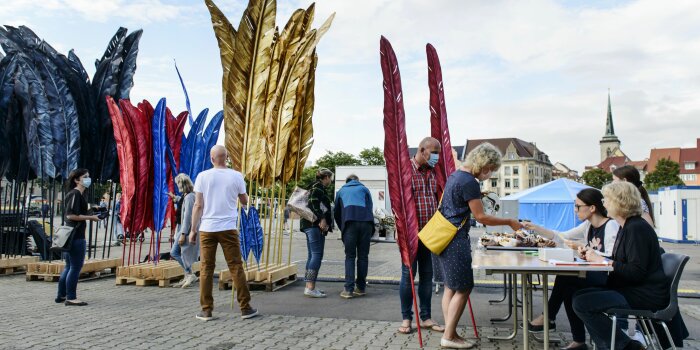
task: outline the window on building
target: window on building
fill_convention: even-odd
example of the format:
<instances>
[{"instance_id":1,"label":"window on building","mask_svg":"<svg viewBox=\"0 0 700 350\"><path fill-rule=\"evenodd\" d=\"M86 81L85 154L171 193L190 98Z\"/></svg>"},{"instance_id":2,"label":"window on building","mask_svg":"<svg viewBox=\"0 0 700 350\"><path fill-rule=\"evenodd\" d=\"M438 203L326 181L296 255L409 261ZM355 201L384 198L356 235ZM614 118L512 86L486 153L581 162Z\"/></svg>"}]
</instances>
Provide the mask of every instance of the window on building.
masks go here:
<instances>
[{"instance_id":1,"label":"window on building","mask_svg":"<svg viewBox=\"0 0 700 350\"><path fill-rule=\"evenodd\" d=\"M491 179L491 186L492 188L496 188L498 186L498 182L497 179Z\"/></svg>"},{"instance_id":2,"label":"window on building","mask_svg":"<svg viewBox=\"0 0 700 350\"><path fill-rule=\"evenodd\" d=\"M515 153L510 152L508 155L508 159L511 160L517 159L516 158L516 157Z\"/></svg>"},{"instance_id":3,"label":"window on building","mask_svg":"<svg viewBox=\"0 0 700 350\"><path fill-rule=\"evenodd\" d=\"M507 175L511 175L511 168L510 166L506 166L505 168L504 166L504 174Z\"/></svg>"},{"instance_id":4,"label":"window on building","mask_svg":"<svg viewBox=\"0 0 700 350\"><path fill-rule=\"evenodd\" d=\"M503 187L507 188L511 188L511 181L512 180L508 179L503 180L506 182L504 182L505 186Z\"/></svg>"},{"instance_id":5,"label":"window on building","mask_svg":"<svg viewBox=\"0 0 700 350\"><path fill-rule=\"evenodd\" d=\"M695 181L696 179L696 174L681 174L680 176L681 180L686 181Z\"/></svg>"},{"instance_id":6,"label":"window on building","mask_svg":"<svg viewBox=\"0 0 700 350\"><path fill-rule=\"evenodd\" d=\"M694 170L695 168L695 163L693 162L686 162L684 165L684 169L687 170Z\"/></svg>"},{"instance_id":7,"label":"window on building","mask_svg":"<svg viewBox=\"0 0 700 350\"><path fill-rule=\"evenodd\" d=\"M513 179L513 187L514 189L518 189L519 187L519 179Z\"/></svg>"},{"instance_id":8,"label":"window on building","mask_svg":"<svg viewBox=\"0 0 700 350\"><path fill-rule=\"evenodd\" d=\"M528 173L529 175L533 175L533 167L534 166L530 165L528 167Z\"/></svg>"},{"instance_id":9,"label":"window on building","mask_svg":"<svg viewBox=\"0 0 700 350\"><path fill-rule=\"evenodd\" d=\"M506 194L505 192L505 196L508 196L512 193L507 192Z\"/></svg>"},{"instance_id":10,"label":"window on building","mask_svg":"<svg viewBox=\"0 0 700 350\"><path fill-rule=\"evenodd\" d=\"M533 186L533 181L534 180L530 179L528 181L528 188L534 187Z\"/></svg>"},{"instance_id":11,"label":"window on building","mask_svg":"<svg viewBox=\"0 0 700 350\"><path fill-rule=\"evenodd\" d=\"M514 166L513 169L513 175L519 175L519 166Z\"/></svg>"}]
</instances>

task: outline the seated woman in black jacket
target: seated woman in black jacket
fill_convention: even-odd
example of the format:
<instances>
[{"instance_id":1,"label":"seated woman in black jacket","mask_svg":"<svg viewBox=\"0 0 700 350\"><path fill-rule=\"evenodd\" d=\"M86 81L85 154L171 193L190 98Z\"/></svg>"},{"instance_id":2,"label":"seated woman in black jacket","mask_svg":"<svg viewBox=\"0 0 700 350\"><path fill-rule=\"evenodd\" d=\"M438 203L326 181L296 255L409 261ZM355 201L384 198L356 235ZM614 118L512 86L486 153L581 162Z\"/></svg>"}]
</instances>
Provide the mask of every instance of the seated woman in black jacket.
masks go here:
<instances>
[{"instance_id":1,"label":"seated woman in black jacket","mask_svg":"<svg viewBox=\"0 0 700 350\"><path fill-rule=\"evenodd\" d=\"M641 197L638 190L631 184L626 182L619 182L603 186L604 204L610 217L616 220L622 228L618 234L610 261L614 270L608 275L607 288L593 288L580 291L574 296L573 303L574 311L584 322L593 340L599 349L608 349L610 346L612 321L602 313L610 308L659 310L667 306L669 299L669 287L662 267L661 254L656 232L641 216L642 212ZM642 344L629 338L618 325L616 331L616 340L615 349L643 349ZM587 260L595 262L609 260L589 250L584 252Z\"/></svg>"}]
</instances>

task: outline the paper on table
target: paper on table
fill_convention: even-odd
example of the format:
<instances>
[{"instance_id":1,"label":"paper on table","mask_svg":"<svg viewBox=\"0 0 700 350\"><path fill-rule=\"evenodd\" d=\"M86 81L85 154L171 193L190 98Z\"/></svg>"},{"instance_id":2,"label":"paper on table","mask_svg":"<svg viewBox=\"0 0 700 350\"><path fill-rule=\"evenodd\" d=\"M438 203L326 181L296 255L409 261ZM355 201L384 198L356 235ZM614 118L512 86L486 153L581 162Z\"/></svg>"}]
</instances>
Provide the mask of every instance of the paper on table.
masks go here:
<instances>
[{"instance_id":1,"label":"paper on table","mask_svg":"<svg viewBox=\"0 0 700 350\"><path fill-rule=\"evenodd\" d=\"M611 263L607 262L590 262L576 258L576 261L572 262L568 261L564 261L555 259L550 259L549 262L550 264L560 266L607 266Z\"/></svg>"}]
</instances>

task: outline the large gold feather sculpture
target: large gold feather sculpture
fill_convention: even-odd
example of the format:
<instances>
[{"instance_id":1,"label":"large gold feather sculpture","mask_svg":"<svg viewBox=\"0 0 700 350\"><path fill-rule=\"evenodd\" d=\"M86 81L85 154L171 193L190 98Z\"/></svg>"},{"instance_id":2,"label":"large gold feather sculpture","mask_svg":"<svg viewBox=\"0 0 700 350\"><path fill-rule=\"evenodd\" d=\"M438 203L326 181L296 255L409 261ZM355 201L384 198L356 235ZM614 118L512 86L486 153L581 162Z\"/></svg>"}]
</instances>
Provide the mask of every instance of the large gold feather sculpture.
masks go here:
<instances>
[{"instance_id":1,"label":"large gold feather sculpture","mask_svg":"<svg viewBox=\"0 0 700 350\"><path fill-rule=\"evenodd\" d=\"M277 5L275 0L250 0L236 30L212 0L205 0L219 46L223 72L222 82L224 107L225 143L233 168L241 171L248 180L262 186L268 203L274 198L284 205L284 190L286 183L292 179L298 180L313 144L313 132L312 119L314 104L315 71L318 59L315 49L321 38L329 29L335 14L331 15L318 29L311 29L315 12L315 5L311 4L306 10L300 8L294 12L280 34L275 24ZM272 260L281 261L283 235L280 221L276 238L272 234L273 227L272 215L268 215L265 266ZM275 238L275 257L269 257L271 247ZM291 251L286 264L290 265Z\"/></svg>"}]
</instances>

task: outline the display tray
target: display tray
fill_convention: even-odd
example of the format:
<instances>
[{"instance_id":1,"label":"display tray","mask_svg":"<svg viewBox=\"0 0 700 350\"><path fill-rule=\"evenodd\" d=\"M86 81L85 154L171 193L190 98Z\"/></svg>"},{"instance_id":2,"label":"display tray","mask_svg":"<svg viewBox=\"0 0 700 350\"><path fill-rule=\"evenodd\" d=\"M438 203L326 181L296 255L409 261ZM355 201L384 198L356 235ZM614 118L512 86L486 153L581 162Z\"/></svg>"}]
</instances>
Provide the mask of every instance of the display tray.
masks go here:
<instances>
[{"instance_id":1,"label":"display tray","mask_svg":"<svg viewBox=\"0 0 700 350\"><path fill-rule=\"evenodd\" d=\"M494 246L487 246L486 249L488 250L509 251L539 251L537 250L541 248L535 247L514 247Z\"/></svg>"}]
</instances>

